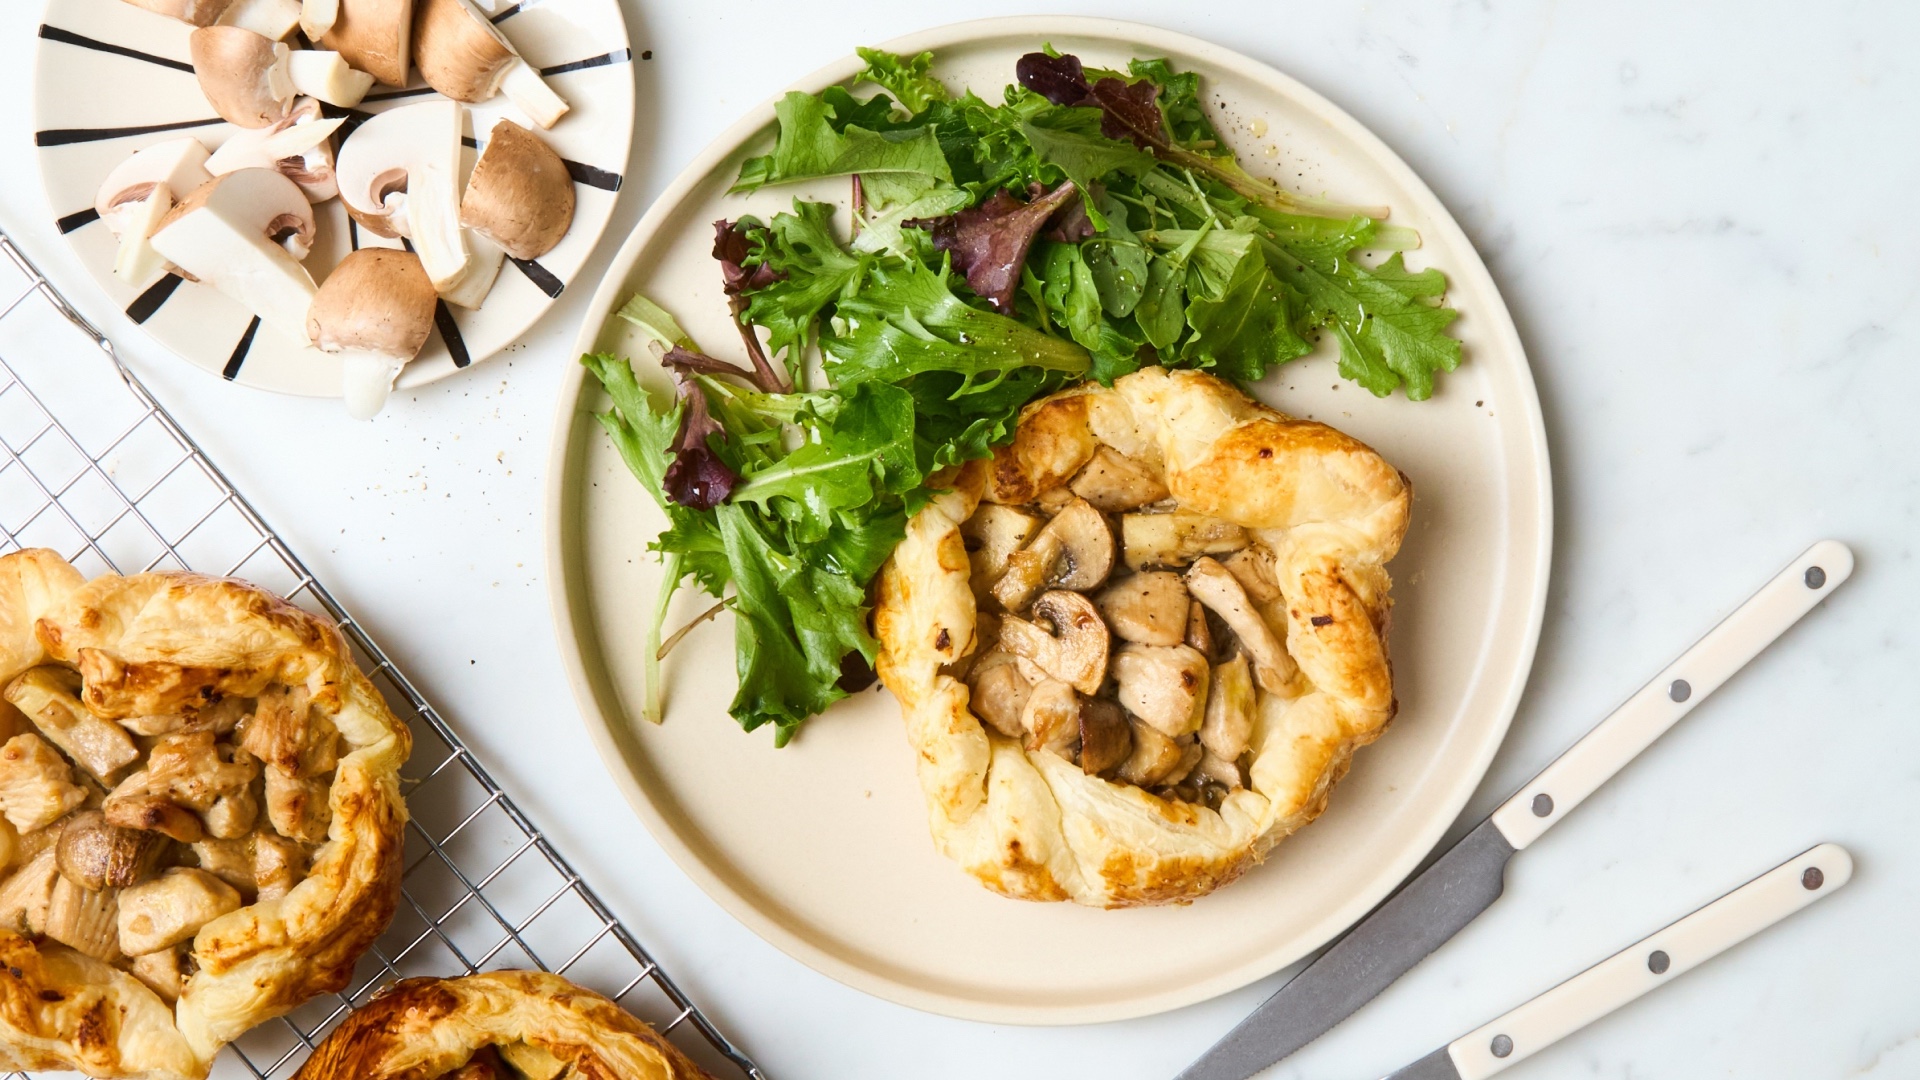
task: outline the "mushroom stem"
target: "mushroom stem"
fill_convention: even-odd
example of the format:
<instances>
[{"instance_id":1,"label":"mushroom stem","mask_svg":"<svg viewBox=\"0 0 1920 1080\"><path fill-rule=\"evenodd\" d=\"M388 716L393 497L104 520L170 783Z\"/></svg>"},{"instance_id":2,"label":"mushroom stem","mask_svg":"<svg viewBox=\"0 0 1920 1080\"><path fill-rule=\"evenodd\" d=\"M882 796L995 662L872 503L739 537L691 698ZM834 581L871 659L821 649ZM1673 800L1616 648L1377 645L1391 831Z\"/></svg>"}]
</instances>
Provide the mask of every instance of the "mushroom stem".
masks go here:
<instances>
[{"instance_id":1,"label":"mushroom stem","mask_svg":"<svg viewBox=\"0 0 1920 1080\"><path fill-rule=\"evenodd\" d=\"M298 50L288 56L288 76L296 92L336 106L351 107L360 103L375 81L372 74L352 68L339 52L323 50Z\"/></svg>"},{"instance_id":2,"label":"mushroom stem","mask_svg":"<svg viewBox=\"0 0 1920 1080\"><path fill-rule=\"evenodd\" d=\"M310 40L317 42L331 30L338 16L339 0L302 0L300 18L300 23L302 30Z\"/></svg>"}]
</instances>

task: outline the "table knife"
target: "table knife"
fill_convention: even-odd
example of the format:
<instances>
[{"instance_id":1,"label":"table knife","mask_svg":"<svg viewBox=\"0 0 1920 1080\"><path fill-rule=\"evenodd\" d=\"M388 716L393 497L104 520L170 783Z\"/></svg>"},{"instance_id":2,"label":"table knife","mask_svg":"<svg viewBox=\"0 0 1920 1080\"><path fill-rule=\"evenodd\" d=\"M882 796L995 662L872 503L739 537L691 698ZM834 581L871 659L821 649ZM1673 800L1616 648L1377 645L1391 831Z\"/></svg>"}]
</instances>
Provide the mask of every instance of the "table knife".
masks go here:
<instances>
[{"instance_id":1,"label":"table knife","mask_svg":"<svg viewBox=\"0 0 1920 1080\"><path fill-rule=\"evenodd\" d=\"M1819 845L1434 1052L1391 1074L1386 1080L1485 1080L1695 967L1843 886L1851 877L1853 863L1847 850L1831 843Z\"/></svg>"},{"instance_id":2,"label":"table knife","mask_svg":"<svg viewBox=\"0 0 1920 1080\"><path fill-rule=\"evenodd\" d=\"M1177 1080L1242 1080L1293 1053L1360 1008L1460 930L1501 896L1508 859L1537 839L1848 578L1853 568L1852 552L1837 540L1816 543L1423 871L1413 877L1178 1076Z\"/></svg>"}]
</instances>

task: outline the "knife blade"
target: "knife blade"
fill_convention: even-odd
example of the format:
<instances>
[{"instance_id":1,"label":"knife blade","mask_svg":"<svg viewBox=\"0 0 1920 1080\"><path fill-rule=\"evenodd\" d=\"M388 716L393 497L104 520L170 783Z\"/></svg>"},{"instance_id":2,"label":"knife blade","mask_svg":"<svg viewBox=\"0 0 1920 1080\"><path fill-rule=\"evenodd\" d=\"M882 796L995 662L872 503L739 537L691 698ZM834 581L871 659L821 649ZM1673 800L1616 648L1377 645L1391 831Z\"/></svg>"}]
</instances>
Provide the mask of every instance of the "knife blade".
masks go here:
<instances>
[{"instance_id":1,"label":"knife blade","mask_svg":"<svg viewBox=\"0 0 1920 1080\"><path fill-rule=\"evenodd\" d=\"M1839 541L1825 540L1813 545L1432 864L1377 907L1179 1075L1176 1080L1242 1080L1297 1051L1368 1002L1489 907L1503 891L1505 867L1513 855L1537 839L1848 578L1854 563L1851 551Z\"/></svg>"},{"instance_id":2,"label":"knife blade","mask_svg":"<svg viewBox=\"0 0 1920 1080\"><path fill-rule=\"evenodd\" d=\"M1846 850L1831 843L1819 845L1460 1038L1389 1075L1385 1080L1485 1080L1621 1007L1835 891L1850 881L1854 863Z\"/></svg>"}]
</instances>

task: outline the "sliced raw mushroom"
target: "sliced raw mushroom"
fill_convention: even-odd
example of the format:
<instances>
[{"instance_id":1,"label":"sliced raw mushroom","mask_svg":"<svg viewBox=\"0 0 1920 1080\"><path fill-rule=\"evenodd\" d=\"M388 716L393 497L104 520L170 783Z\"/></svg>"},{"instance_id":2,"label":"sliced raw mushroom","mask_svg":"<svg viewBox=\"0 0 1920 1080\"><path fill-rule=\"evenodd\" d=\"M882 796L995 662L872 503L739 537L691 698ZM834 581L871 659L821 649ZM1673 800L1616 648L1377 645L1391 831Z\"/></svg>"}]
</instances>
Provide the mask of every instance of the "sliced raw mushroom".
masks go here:
<instances>
[{"instance_id":1,"label":"sliced raw mushroom","mask_svg":"<svg viewBox=\"0 0 1920 1080\"><path fill-rule=\"evenodd\" d=\"M302 31L310 41L319 41L331 31L339 15L340 0L302 0L299 22Z\"/></svg>"},{"instance_id":2,"label":"sliced raw mushroom","mask_svg":"<svg viewBox=\"0 0 1920 1080\"><path fill-rule=\"evenodd\" d=\"M112 784L120 770L138 759L140 752L123 727L90 714L76 695L81 688L77 672L44 665L21 674L5 690L5 699L32 720L43 736L104 784Z\"/></svg>"},{"instance_id":3,"label":"sliced raw mushroom","mask_svg":"<svg viewBox=\"0 0 1920 1080\"><path fill-rule=\"evenodd\" d=\"M64 875L56 876L49 898L44 935L95 959L111 963L122 958L118 945L117 912L118 889L91 891L77 885Z\"/></svg>"},{"instance_id":4,"label":"sliced raw mushroom","mask_svg":"<svg viewBox=\"0 0 1920 1080\"><path fill-rule=\"evenodd\" d=\"M288 70L288 45L239 26L215 25L193 30L189 43L192 63L204 95L220 117L243 128L261 128L275 124L287 117L296 95Z\"/></svg>"},{"instance_id":5,"label":"sliced raw mushroom","mask_svg":"<svg viewBox=\"0 0 1920 1080\"><path fill-rule=\"evenodd\" d=\"M380 236L409 238L435 288L443 292L459 285L473 261L459 224L458 185L461 161L462 105L452 101L427 101L386 111L360 125L339 151L336 169L342 201L360 225Z\"/></svg>"},{"instance_id":6,"label":"sliced raw mushroom","mask_svg":"<svg viewBox=\"0 0 1920 1080\"><path fill-rule=\"evenodd\" d=\"M543 80L539 71L523 61L507 38L468 0L415 0L412 52L414 64L427 84L450 99L470 103L483 102L502 92L541 128L551 128L568 110L568 105Z\"/></svg>"},{"instance_id":7,"label":"sliced raw mushroom","mask_svg":"<svg viewBox=\"0 0 1920 1080\"><path fill-rule=\"evenodd\" d=\"M1190 603L1188 592L1179 574L1170 572L1154 571L1131 575L1109 586L1095 598L1095 603L1116 636L1127 641L1151 645L1171 646L1181 644L1186 635Z\"/></svg>"},{"instance_id":8,"label":"sliced raw mushroom","mask_svg":"<svg viewBox=\"0 0 1920 1080\"><path fill-rule=\"evenodd\" d=\"M1109 630L1089 599L1077 593L1057 590L1043 594L1032 606L1033 621L1009 616L1003 621L1001 647L1018 657L1025 658L1052 677L1067 683L1084 694L1095 694L1105 678L1110 640Z\"/></svg>"},{"instance_id":9,"label":"sliced raw mushroom","mask_svg":"<svg viewBox=\"0 0 1920 1080\"><path fill-rule=\"evenodd\" d=\"M495 125L467 183L460 210L461 224L493 242L515 259L532 260L545 254L560 242L571 226L575 209L574 183L564 161L539 136L504 118Z\"/></svg>"},{"instance_id":10,"label":"sliced raw mushroom","mask_svg":"<svg viewBox=\"0 0 1920 1080\"><path fill-rule=\"evenodd\" d=\"M1023 548L1042 526L1041 519L1013 507L991 503L982 503L973 515L960 525L960 532L972 566L972 581L977 591L989 587L1001 574L1013 553Z\"/></svg>"},{"instance_id":11,"label":"sliced raw mushroom","mask_svg":"<svg viewBox=\"0 0 1920 1080\"><path fill-rule=\"evenodd\" d=\"M11 738L0 750L0 811L14 828L24 835L46 827L83 804L87 798L86 790L73 782L71 769L60 753L37 734L24 733Z\"/></svg>"},{"instance_id":12,"label":"sliced raw mushroom","mask_svg":"<svg viewBox=\"0 0 1920 1080\"><path fill-rule=\"evenodd\" d=\"M1081 695L1068 683L1055 679L1047 679L1034 687L1022 711L1021 725L1026 733L1026 749L1049 751L1070 760L1080 737Z\"/></svg>"},{"instance_id":13,"label":"sliced raw mushroom","mask_svg":"<svg viewBox=\"0 0 1920 1080\"><path fill-rule=\"evenodd\" d=\"M1126 565L1133 569L1186 566L1199 556L1228 553L1246 547L1250 541L1246 530L1237 524L1205 515L1176 510L1168 513L1136 513L1124 515L1121 520L1122 550Z\"/></svg>"},{"instance_id":14,"label":"sliced raw mushroom","mask_svg":"<svg viewBox=\"0 0 1920 1080\"><path fill-rule=\"evenodd\" d=\"M228 296L276 330L304 343L307 311L317 290L302 261L310 250L318 226L310 203L297 185L279 172L266 169L242 169L207 183L176 204L151 237L154 248L188 274Z\"/></svg>"},{"instance_id":15,"label":"sliced raw mushroom","mask_svg":"<svg viewBox=\"0 0 1920 1080\"><path fill-rule=\"evenodd\" d=\"M1254 675L1260 686L1272 693L1285 693L1297 668L1277 636L1255 608L1237 579L1217 561L1211 558L1201 558L1187 571L1187 584L1193 596L1220 616L1237 637L1253 663Z\"/></svg>"},{"instance_id":16,"label":"sliced raw mushroom","mask_svg":"<svg viewBox=\"0 0 1920 1080\"><path fill-rule=\"evenodd\" d=\"M64 827L55 848L58 869L62 876L85 890L96 891L133 885L150 874L165 848L165 840L156 833L127 829L112 825L100 811L84 811L73 816Z\"/></svg>"},{"instance_id":17,"label":"sliced raw mushroom","mask_svg":"<svg viewBox=\"0 0 1920 1080\"><path fill-rule=\"evenodd\" d=\"M1177 742L1135 716L1130 720L1131 748L1129 755L1120 765L1117 774L1120 779L1137 786L1148 787L1157 784L1180 763L1184 748Z\"/></svg>"},{"instance_id":18,"label":"sliced raw mushroom","mask_svg":"<svg viewBox=\"0 0 1920 1080\"><path fill-rule=\"evenodd\" d=\"M129 4L200 27L214 24L225 12L234 0L124 0Z\"/></svg>"},{"instance_id":19,"label":"sliced raw mushroom","mask_svg":"<svg viewBox=\"0 0 1920 1080\"><path fill-rule=\"evenodd\" d=\"M1112 665L1119 701L1130 713L1174 739L1200 730L1211 672L1204 656L1186 645L1156 646L1129 643L1114 654Z\"/></svg>"},{"instance_id":20,"label":"sliced raw mushroom","mask_svg":"<svg viewBox=\"0 0 1920 1080\"><path fill-rule=\"evenodd\" d=\"M219 24L245 29L276 41L285 39L299 27L301 11L300 0L233 0L225 9L217 20Z\"/></svg>"},{"instance_id":21,"label":"sliced raw mushroom","mask_svg":"<svg viewBox=\"0 0 1920 1080\"><path fill-rule=\"evenodd\" d=\"M269 128L237 130L206 162L206 171L217 176L248 168L263 168L281 172L300 187L310 203L318 204L338 195L331 135L345 123L345 118L325 118L319 101L308 96L298 99L285 120Z\"/></svg>"},{"instance_id":22,"label":"sliced raw mushroom","mask_svg":"<svg viewBox=\"0 0 1920 1080\"><path fill-rule=\"evenodd\" d=\"M119 948L128 955L137 956L167 948L192 938L205 924L242 906L241 894L214 875L198 869L177 867L167 870L161 877L128 888L120 892L117 923Z\"/></svg>"},{"instance_id":23,"label":"sliced raw mushroom","mask_svg":"<svg viewBox=\"0 0 1920 1080\"><path fill-rule=\"evenodd\" d=\"M433 329L438 296L418 257L409 251L364 247L347 255L327 278L315 298L308 315L308 337L320 351L341 355L343 363L344 400L350 416L366 420L380 412L399 373L420 351Z\"/></svg>"},{"instance_id":24,"label":"sliced raw mushroom","mask_svg":"<svg viewBox=\"0 0 1920 1080\"><path fill-rule=\"evenodd\" d=\"M381 83L398 88L406 87L411 62L414 15L414 0L335 0L330 4L316 5L314 17L318 22L331 9L330 25L316 41L322 48L339 52L353 68L370 73Z\"/></svg>"},{"instance_id":25,"label":"sliced raw mushroom","mask_svg":"<svg viewBox=\"0 0 1920 1080\"><path fill-rule=\"evenodd\" d=\"M1131 510L1168 498L1169 490L1159 472L1142 462L1127 456L1102 443L1089 461L1068 484L1073 492L1103 512L1118 512Z\"/></svg>"},{"instance_id":26,"label":"sliced raw mushroom","mask_svg":"<svg viewBox=\"0 0 1920 1080\"><path fill-rule=\"evenodd\" d=\"M298 50L289 54L287 72L295 92L335 106L350 107L359 105L375 81L373 74L353 68L340 52L328 50Z\"/></svg>"},{"instance_id":27,"label":"sliced raw mushroom","mask_svg":"<svg viewBox=\"0 0 1920 1080\"><path fill-rule=\"evenodd\" d=\"M212 179L208 152L197 138L185 137L145 147L112 169L96 194L95 210L119 242L112 273L131 287L144 289L168 269L168 261L152 247L149 237L176 201Z\"/></svg>"},{"instance_id":28,"label":"sliced raw mushroom","mask_svg":"<svg viewBox=\"0 0 1920 1080\"><path fill-rule=\"evenodd\" d=\"M1028 546L1009 557L1007 570L993 588L995 597L1009 611L1021 611L1034 593L1045 586L1080 591L1095 588L1109 576L1114 562L1113 534L1103 515L1084 500L1075 498L1040 530Z\"/></svg>"},{"instance_id":29,"label":"sliced raw mushroom","mask_svg":"<svg viewBox=\"0 0 1920 1080\"><path fill-rule=\"evenodd\" d=\"M1124 712L1116 702L1102 698L1083 699L1079 713L1079 762L1085 774L1095 776L1107 773L1126 761L1132 751L1132 733Z\"/></svg>"},{"instance_id":30,"label":"sliced raw mushroom","mask_svg":"<svg viewBox=\"0 0 1920 1080\"><path fill-rule=\"evenodd\" d=\"M1014 655L995 648L975 661L969 674L971 711L997 732L1010 738L1022 738L1021 716L1032 692L1032 684L1019 672Z\"/></svg>"},{"instance_id":31,"label":"sliced raw mushroom","mask_svg":"<svg viewBox=\"0 0 1920 1080\"><path fill-rule=\"evenodd\" d=\"M1248 749L1257 706L1253 681L1246 655L1242 653L1214 667L1199 740L1213 754L1229 762L1237 761Z\"/></svg>"}]
</instances>

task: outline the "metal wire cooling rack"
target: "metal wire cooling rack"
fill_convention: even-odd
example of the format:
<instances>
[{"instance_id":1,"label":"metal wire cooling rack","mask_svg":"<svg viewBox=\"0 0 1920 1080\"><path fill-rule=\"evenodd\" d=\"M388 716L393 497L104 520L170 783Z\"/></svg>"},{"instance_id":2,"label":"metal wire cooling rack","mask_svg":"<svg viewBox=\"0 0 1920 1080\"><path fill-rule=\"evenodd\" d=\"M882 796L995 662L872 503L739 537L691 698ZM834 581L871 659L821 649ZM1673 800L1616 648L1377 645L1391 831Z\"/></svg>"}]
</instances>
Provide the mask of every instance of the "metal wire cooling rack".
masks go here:
<instances>
[{"instance_id":1,"label":"metal wire cooling rack","mask_svg":"<svg viewBox=\"0 0 1920 1080\"><path fill-rule=\"evenodd\" d=\"M112 570L186 569L245 578L338 621L361 662L397 713L411 712L416 744L405 775L410 812L403 902L391 930L368 951L346 993L321 998L242 1037L216 1063L214 1077L263 1080L290 1075L313 1047L345 1014L395 978L529 967L562 973L613 998L664 1033L716 1076L765 1080L763 1072L698 1010L477 762L437 712L123 364L108 339L84 319L0 230L0 395L0 552L26 547L52 547L89 576Z\"/></svg>"}]
</instances>

